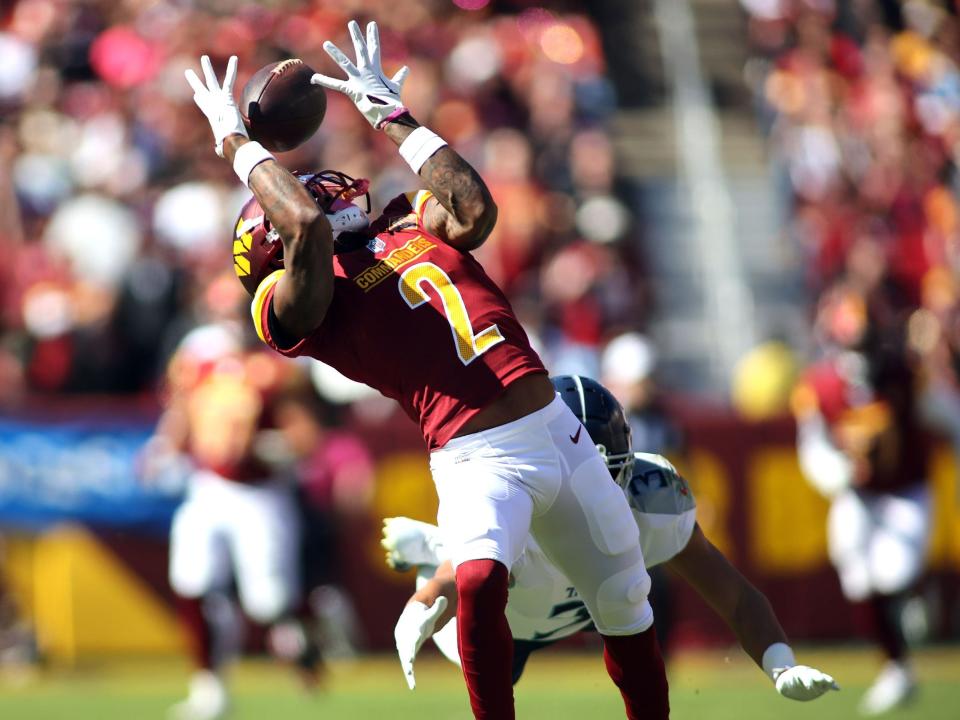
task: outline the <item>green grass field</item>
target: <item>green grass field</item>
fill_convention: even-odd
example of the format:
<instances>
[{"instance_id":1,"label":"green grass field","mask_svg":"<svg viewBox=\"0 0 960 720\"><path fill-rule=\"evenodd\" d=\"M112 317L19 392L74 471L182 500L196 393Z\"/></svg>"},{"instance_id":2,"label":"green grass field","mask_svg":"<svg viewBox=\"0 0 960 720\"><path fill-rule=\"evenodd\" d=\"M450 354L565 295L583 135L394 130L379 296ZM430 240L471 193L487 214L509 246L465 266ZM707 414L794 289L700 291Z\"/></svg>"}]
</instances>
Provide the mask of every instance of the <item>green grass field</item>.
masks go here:
<instances>
[{"instance_id":1,"label":"green grass field","mask_svg":"<svg viewBox=\"0 0 960 720\"><path fill-rule=\"evenodd\" d=\"M467 720L471 717L458 670L433 654L417 662L418 689L408 691L393 657L381 656L332 664L323 690L312 696L303 693L291 674L264 661L246 661L235 667L230 677L235 699L232 717L238 720L329 718L412 720ZM800 659L835 675L843 690L811 703L791 702L777 696L767 680L740 651L676 655L670 666L672 717L681 720L752 720L761 718L823 720L856 718L856 702L876 671L876 656L864 650L801 650ZM165 709L181 696L186 678L186 666L178 660L110 662L23 676L0 676L0 717L4 720L146 720L165 717ZM623 717L619 696L604 674L600 658L590 653L547 652L534 657L516 690L518 717L528 720L550 720ZM960 648L919 651L916 657L922 688L912 706L885 716L891 719L946 720L960 719Z\"/></svg>"}]
</instances>

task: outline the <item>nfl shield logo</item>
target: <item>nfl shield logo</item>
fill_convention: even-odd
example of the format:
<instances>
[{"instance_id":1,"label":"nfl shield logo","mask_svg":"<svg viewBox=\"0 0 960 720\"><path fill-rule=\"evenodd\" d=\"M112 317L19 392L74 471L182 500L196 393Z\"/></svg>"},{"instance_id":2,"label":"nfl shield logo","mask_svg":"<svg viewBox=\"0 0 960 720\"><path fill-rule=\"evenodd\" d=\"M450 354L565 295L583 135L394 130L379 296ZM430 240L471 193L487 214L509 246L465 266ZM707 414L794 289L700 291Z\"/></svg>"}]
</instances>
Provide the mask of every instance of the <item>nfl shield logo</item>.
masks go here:
<instances>
[{"instance_id":1,"label":"nfl shield logo","mask_svg":"<svg viewBox=\"0 0 960 720\"><path fill-rule=\"evenodd\" d=\"M366 246L368 250L375 254L382 252L385 248L386 244L383 240L378 237L375 237L369 241Z\"/></svg>"}]
</instances>

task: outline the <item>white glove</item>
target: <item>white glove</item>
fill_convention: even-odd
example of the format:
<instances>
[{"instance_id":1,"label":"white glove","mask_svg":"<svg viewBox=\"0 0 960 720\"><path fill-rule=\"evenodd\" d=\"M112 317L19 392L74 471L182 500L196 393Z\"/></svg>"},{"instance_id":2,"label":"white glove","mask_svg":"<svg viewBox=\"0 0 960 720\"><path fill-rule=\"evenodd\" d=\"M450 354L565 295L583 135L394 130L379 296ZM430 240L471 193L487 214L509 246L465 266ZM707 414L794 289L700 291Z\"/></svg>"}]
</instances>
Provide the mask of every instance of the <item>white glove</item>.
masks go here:
<instances>
[{"instance_id":1,"label":"white glove","mask_svg":"<svg viewBox=\"0 0 960 720\"><path fill-rule=\"evenodd\" d=\"M776 674L775 681L776 690L783 696L790 699L801 701L807 701L815 699L831 690L840 690L839 686L832 677L814 668L803 665L796 665L784 669Z\"/></svg>"},{"instance_id":2,"label":"white glove","mask_svg":"<svg viewBox=\"0 0 960 720\"><path fill-rule=\"evenodd\" d=\"M340 80L317 73L312 76L311 83L343 93L352 100L360 112L375 129L380 129L385 122L402 114L407 110L402 104L400 97L402 86L410 70L405 65L390 79L386 79L381 66L379 32L376 21L368 23L365 43L357 21L349 21L348 27L356 53L356 65L348 59L340 49L329 40L322 45L330 57L340 66L347 76L347 80Z\"/></svg>"},{"instance_id":3,"label":"white glove","mask_svg":"<svg viewBox=\"0 0 960 720\"><path fill-rule=\"evenodd\" d=\"M443 544L438 527L405 517L384 518L381 545L386 551L386 562L391 568L403 571L414 565L440 565L446 558L443 554Z\"/></svg>"},{"instance_id":4,"label":"white glove","mask_svg":"<svg viewBox=\"0 0 960 720\"><path fill-rule=\"evenodd\" d=\"M185 76L194 92L194 101L209 121L216 141L216 153L223 158L223 140L232 133L248 137L242 118L233 96L233 87L237 73L237 56L230 56L222 87L218 82L209 57L205 55L200 58L206 85L202 83L192 68L185 70Z\"/></svg>"},{"instance_id":5,"label":"white glove","mask_svg":"<svg viewBox=\"0 0 960 720\"><path fill-rule=\"evenodd\" d=\"M447 606L447 598L441 595L435 601L431 608L418 601L414 601L407 604L398 621L394 631L396 646L401 666L409 688L413 690L416 685L413 666L416 655L425 640L433 634L437 618L443 613Z\"/></svg>"}]
</instances>

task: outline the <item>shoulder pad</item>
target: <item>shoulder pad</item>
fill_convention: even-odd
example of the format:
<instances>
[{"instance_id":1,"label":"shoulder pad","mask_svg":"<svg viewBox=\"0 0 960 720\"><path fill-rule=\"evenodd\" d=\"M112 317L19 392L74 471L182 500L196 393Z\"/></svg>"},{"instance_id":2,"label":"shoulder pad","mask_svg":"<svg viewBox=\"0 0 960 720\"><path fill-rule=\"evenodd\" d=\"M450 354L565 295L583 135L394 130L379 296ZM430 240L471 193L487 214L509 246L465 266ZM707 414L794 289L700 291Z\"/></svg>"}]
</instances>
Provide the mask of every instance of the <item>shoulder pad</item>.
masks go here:
<instances>
[{"instance_id":1,"label":"shoulder pad","mask_svg":"<svg viewBox=\"0 0 960 720\"><path fill-rule=\"evenodd\" d=\"M635 452L632 476L626 490L628 499L632 507L640 513L678 515L695 508L696 504L692 491L687 483L667 459L659 455Z\"/></svg>"}]
</instances>

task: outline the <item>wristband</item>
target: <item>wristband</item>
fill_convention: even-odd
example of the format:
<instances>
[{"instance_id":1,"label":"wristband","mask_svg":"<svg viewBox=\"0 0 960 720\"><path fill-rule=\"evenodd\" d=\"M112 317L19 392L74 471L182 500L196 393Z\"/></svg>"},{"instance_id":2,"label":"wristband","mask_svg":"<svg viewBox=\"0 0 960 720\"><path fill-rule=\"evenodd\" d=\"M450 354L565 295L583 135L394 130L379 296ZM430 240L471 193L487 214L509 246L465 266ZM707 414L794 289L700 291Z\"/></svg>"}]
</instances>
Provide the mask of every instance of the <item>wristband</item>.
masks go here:
<instances>
[{"instance_id":1,"label":"wristband","mask_svg":"<svg viewBox=\"0 0 960 720\"><path fill-rule=\"evenodd\" d=\"M251 173L256 166L265 161L270 160L275 160L274 156L259 143L255 141L251 141L242 145L236 152L233 163L233 169L241 181L249 188L248 180Z\"/></svg>"},{"instance_id":2,"label":"wristband","mask_svg":"<svg viewBox=\"0 0 960 720\"><path fill-rule=\"evenodd\" d=\"M395 109L389 115L377 124L376 129L382 129L384 125L395 120L404 115L409 114L409 109L402 105L400 105Z\"/></svg>"},{"instance_id":3,"label":"wristband","mask_svg":"<svg viewBox=\"0 0 960 720\"><path fill-rule=\"evenodd\" d=\"M399 151L401 155L415 173L418 173L425 162L442 147L447 146L447 142L427 128L420 125L399 145Z\"/></svg>"},{"instance_id":4,"label":"wristband","mask_svg":"<svg viewBox=\"0 0 960 720\"><path fill-rule=\"evenodd\" d=\"M762 667L765 673L774 681L786 669L796 664L795 656L790 646L782 642L778 642L771 645L766 649L762 657Z\"/></svg>"}]
</instances>

